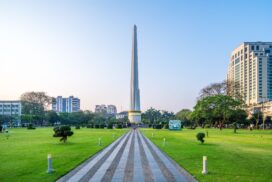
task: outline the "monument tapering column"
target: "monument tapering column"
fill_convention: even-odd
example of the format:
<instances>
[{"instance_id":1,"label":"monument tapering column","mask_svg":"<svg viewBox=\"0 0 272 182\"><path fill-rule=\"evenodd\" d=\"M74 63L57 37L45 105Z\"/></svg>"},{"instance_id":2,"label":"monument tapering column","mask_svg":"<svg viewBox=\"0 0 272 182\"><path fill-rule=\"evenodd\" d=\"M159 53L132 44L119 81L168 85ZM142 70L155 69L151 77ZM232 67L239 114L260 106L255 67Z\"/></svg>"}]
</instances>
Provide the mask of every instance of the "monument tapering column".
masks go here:
<instances>
[{"instance_id":1,"label":"monument tapering column","mask_svg":"<svg viewBox=\"0 0 272 182\"><path fill-rule=\"evenodd\" d=\"M139 88L138 71L138 58L137 39L137 28L135 24L134 26L133 31L133 35L132 54L131 72L131 76L130 99L130 110L128 113L129 121L132 123L137 123L141 122L141 118L140 101L140 92Z\"/></svg>"}]
</instances>

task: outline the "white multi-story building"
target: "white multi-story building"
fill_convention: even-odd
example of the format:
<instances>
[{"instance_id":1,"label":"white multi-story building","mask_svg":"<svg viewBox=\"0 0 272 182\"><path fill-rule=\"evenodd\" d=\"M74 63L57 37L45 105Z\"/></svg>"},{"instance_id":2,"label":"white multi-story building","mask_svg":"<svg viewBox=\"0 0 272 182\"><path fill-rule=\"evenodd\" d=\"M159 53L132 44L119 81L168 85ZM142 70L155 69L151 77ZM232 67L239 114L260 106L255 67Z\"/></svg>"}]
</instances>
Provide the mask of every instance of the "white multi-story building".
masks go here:
<instances>
[{"instance_id":1,"label":"white multi-story building","mask_svg":"<svg viewBox=\"0 0 272 182\"><path fill-rule=\"evenodd\" d=\"M63 98L62 96L60 96L56 97L53 101L52 106L52 110L56 111L57 112L66 112L70 113L72 112L76 112L80 111L80 99L76 98L72 96L71 96L67 98Z\"/></svg>"},{"instance_id":2,"label":"white multi-story building","mask_svg":"<svg viewBox=\"0 0 272 182\"><path fill-rule=\"evenodd\" d=\"M108 105L107 109L107 113L110 114L116 115L115 114L117 113L117 109L115 105Z\"/></svg>"},{"instance_id":3,"label":"white multi-story building","mask_svg":"<svg viewBox=\"0 0 272 182\"><path fill-rule=\"evenodd\" d=\"M20 117L22 112L22 108L21 101L13 100L15 101L1 100L0 103L0 115L11 116L12 116L16 125L20 125L20 120L21 122Z\"/></svg>"},{"instance_id":4,"label":"white multi-story building","mask_svg":"<svg viewBox=\"0 0 272 182\"><path fill-rule=\"evenodd\" d=\"M114 115L117 113L117 110L115 105L109 105L107 106L104 104L100 105L96 105L95 107L95 111L96 113L100 113Z\"/></svg>"},{"instance_id":5,"label":"white multi-story building","mask_svg":"<svg viewBox=\"0 0 272 182\"><path fill-rule=\"evenodd\" d=\"M232 51L230 62L228 69L227 79L231 86L229 89L234 92L239 93L242 97L247 105L251 105L266 101L272 100L272 42L245 42Z\"/></svg>"}]
</instances>

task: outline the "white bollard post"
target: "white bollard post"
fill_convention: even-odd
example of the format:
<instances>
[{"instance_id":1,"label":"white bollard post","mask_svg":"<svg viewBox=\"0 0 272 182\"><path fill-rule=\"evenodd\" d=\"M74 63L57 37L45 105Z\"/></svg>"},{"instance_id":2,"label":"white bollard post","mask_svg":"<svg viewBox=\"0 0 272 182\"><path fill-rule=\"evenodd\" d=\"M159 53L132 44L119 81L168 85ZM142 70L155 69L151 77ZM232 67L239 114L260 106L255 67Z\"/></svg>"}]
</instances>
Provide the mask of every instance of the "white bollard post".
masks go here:
<instances>
[{"instance_id":1,"label":"white bollard post","mask_svg":"<svg viewBox=\"0 0 272 182\"><path fill-rule=\"evenodd\" d=\"M207 156L203 156L203 167L202 174L204 174L204 175L208 173L207 168Z\"/></svg>"},{"instance_id":2,"label":"white bollard post","mask_svg":"<svg viewBox=\"0 0 272 182\"><path fill-rule=\"evenodd\" d=\"M48 158L47 156L48 160L48 168L47 173L52 173L53 172L52 163L52 158L51 154L48 154Z\"/></svg>"},{"instance_id":3,"label":"white bollard post","mask_svg":"<svg viewBox=\"0 0 272 182\"><path fill-rule=\"evenodd\" d=\"M164 147L166 143L166 139L164 137L163 141L163 145Z\"/></svg>"},{"instance_id":4,"label":"white bollard post","mask_svg":"<svg viewBox=\"0 0 272 182\"><path fill-rule=\"evenodd\" d=\"M101 138L99 138L98 145L101 146Z\"/></svg>"}]
</instances>

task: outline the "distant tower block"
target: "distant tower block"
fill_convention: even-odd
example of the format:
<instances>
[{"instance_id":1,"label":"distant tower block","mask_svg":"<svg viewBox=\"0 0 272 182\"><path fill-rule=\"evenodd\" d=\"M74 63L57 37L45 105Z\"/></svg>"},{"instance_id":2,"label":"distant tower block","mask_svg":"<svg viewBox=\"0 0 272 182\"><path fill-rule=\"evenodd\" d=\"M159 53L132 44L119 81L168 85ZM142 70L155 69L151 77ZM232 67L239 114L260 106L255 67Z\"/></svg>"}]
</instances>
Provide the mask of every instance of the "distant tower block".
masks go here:
<instances>
[{"instance_id":1,"label":"distant tower block","mask_svg":"<svg viewBox=\"0 0 272 182\"><path fill-rule=\"evenodd\" d=\"M131 74L130 101L130 110L128 113L128 117L130 122L133 123L137 123L141 122L141 118L140 99L140 94L138 76L138 59L137 40L137 29L136 25L134 25L133 36L132 55Z\"/></svg>"}]
</instances>

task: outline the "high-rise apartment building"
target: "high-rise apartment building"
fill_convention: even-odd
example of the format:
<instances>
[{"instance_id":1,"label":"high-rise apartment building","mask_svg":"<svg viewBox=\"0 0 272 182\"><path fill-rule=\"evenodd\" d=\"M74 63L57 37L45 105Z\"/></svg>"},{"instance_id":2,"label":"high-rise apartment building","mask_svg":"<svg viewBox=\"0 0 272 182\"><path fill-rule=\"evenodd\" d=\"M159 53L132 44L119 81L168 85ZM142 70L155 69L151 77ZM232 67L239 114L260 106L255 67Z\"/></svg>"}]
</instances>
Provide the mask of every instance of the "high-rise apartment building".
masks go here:
<instances>
[{"instance_id":1,"label":"high-rise apartment building","mask_svg":"<svg viewBox=\"0 0 272 182\"><path fill-rule=\"evenodd\" d=\"M272 42L243 42L240 46L233 50L231 55L230 62L228 69L227 79L230 86L228 91L239 93L242 97L247 105L257 104L258 103L272 100Z\"/></svg>"},{"instance_id":2,"label":"high-rise apartment building","mask_svg":"<svg viewBox=\"0 0 272 182\"><path fill-rule=\"evenodd\" d=\"M62 96L60 96L56 97L53 101L52 106L52 110L56 111L57 112L66 112L70 113L72 112L76 112L80 111L80 99L76 98L72 96L71 96L67 98L63 98Z\"/></svg>"}]
</instances>

